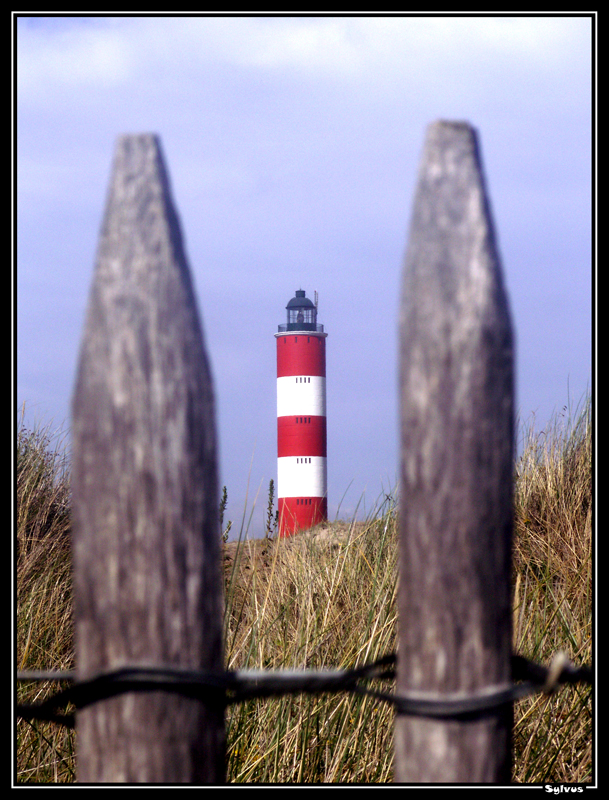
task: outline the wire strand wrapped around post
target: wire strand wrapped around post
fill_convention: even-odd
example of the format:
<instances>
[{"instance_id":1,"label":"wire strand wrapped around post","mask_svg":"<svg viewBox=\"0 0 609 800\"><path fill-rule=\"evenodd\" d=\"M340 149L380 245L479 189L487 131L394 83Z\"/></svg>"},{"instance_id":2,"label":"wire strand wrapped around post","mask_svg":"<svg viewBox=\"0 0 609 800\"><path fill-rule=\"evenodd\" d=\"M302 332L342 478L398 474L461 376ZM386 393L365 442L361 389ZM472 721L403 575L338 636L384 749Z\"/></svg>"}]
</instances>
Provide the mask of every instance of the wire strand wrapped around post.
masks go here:
<instances>
[{"instance_id":1,"label":"wire strand wrapped around post","mask_svg":"<svg viewBox=\"0 0 609 800\"><path fill-rule=\"evenodd\" d=\"M477 694L439 697L398 695L366 686L366 681L393 680L395 676L396 655L389 654L374 662L350 670L330 669L318 670L304 669L271 671L263 670L235 670L219 674L172 668L127 668L97 675L86 681L76 681L74 672L27 671L18 673L17 680L25 682L68 682L70 686L37 703L17 706L17 714L25 719L50 721L70 727L74 727L74 714L62 714L58 710L72 704L79 709L124 693L157 690L205 700L209 692L223 692L226 706L257 698L267 698L302 693L312 694L348 692L360 694L393 705L400 714L439 719L480 719L517 700L537 692L551 693L564 684L593 683L592 667L577 667L571 664L564 653L557 652L548 668L516 655L511 658L511 683L504 686L490 686Z\"/></svg>"}]
</instances>

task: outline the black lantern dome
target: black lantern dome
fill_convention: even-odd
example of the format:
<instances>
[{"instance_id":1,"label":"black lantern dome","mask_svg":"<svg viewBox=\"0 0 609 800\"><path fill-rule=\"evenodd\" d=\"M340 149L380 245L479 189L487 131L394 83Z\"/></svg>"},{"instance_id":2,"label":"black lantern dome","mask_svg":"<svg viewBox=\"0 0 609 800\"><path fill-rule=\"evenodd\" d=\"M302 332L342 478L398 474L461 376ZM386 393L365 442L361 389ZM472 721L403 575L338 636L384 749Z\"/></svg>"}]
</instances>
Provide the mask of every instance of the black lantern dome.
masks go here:
<instances>
[{"instance_id":1,"label":"black lantern dome","mask_svg":"<svg viewBox=\"0 0 609 800\"><path fill-rule=\"evenodd\" d=\"M317 307L306 295L305 290L297 290L294 297L289 301L286 307L287 311L287 325L280 325L278 329L282 332L287 331L323 331L323 326L317 325Z\"/></svg>"}]
</instances>

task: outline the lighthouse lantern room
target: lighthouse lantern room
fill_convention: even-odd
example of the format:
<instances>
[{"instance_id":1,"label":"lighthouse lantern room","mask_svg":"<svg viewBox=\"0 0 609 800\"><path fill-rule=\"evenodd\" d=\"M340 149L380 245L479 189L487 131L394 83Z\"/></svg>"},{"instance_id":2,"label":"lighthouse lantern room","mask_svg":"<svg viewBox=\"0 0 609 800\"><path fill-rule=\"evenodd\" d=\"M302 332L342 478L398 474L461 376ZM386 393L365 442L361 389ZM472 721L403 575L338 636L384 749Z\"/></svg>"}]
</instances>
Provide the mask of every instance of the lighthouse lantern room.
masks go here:
<instances>
[{"instance_id":1,"label":"lighthouse lantern room","mask_svg":"<svg viewBox=\"0 0 609 800\"><path fill-rule=\"evenodd\" d=\"M327 519L327 485L326 380L325 341L327 335L317 320L317 295L315 304L307 297L304 290L298 290L287 305L287 323L278 325L277 342L277 398L278 494L279 535L283 537L311 527Z\"/></svg>"}]
</instances>

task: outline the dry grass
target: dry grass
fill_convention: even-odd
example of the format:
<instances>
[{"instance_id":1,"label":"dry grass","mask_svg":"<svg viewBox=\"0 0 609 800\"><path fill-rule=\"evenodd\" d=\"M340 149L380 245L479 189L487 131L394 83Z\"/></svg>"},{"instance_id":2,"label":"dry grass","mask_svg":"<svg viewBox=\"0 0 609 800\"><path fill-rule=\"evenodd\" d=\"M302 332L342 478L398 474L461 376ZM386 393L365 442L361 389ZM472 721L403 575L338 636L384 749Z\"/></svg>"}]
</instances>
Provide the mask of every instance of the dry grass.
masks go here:
<instances>
[{"instance_id":1,"label":"dry grass","mask_svg":"<svg viewBox=\"0 0 609 800\"><path fill-rule=\"evenodd\" d=\"M354 525L339 524L329 531L316 530L269 544L258 555L266 560L264 569L246 569L255 557L252 543L243 542L227 576L226 651L228 668L347 668L370 662L395 649L395 628L396 548L389 543L395 532L395 514L391 510L370 523ZM383 782L391 780L392 760L392 711L369 700L345 695L288 697L248 702L230 709L227 718L229 779L236 782L290 783L313 782ZM248 583L238 578L239 591L231 590L231 580L241 569L251 577Z\"/></svg>"},{"instance_id":2,"label":"dry grass","mask_svg":"<svg viewBox=\"0 0 609 800\"><path fill-rule=\"evenodd\" d=\"M536 433L532 422L523 431L523 453L517 465L514 552L514 643L516 651L533 660L548 663L554 653L563 650L576 665L592 663L592 455L591 406L588 397L582 407L570 415L565 408L541 433ZM515 779L519 782L586 782L591 780L592 754L591 688L567 687L551 697L540 696L521 702L516 709L515 744Z\"/></svg>"},{"instance_id":3,"label":"dry grass","mask_svg":"<svg viewBox=\"0 0 609 800\"><path fill-rule=\"evenodd\" d=\"M348 668L369 662L395 649L395 609L397 532L395 507L389 502L366 523L339 523L280 541L244 541L224 547L226 668ZM516 467L514 579L514 649L529 658L546 664L557 650L564 650L576 664L592 663L592 605L591 552L592 529L590 400L575 417L557 417L543 434L536 434L532 425L523 429L523 454ZM344 695L318 695L255 700L230 707L227 712L228 778L233 783L384 783L392 780L392 710L368 698ZM48 433L19 429L17 459L17 668L22 669L70 669L73 661L69 532L69 486L63 457ZM590 690L578 686L519 702L515 711L514 782L590 782L592 757ZM17 732L17 781L40 783L74 781L74 734L57 726L20 721ZM30 701L56 690L56 686L19 687L19 698Z\"/></svg>"},{"instance_id":4,"label":"dry grass","mask_svg":"<svg viewBox=\"0 0 609 800\"><path fill-rule=\"evenodd\" d=\"M69 482L61 436L51 432L50 428L28 430L22 423L18 429L16 459L17 516L16 522L17 574L16 665L19 670L67 670L73 668L73 648L70 537L70 501ZM18 780L22 782L65 782L74 780L74 737L71 731L51 723L30 722L19 719L17 723L17 762ZM18 687L18 697L21 702L33 703L57 690L57 684L24 684Z\"/></svg>"}]
</instances>

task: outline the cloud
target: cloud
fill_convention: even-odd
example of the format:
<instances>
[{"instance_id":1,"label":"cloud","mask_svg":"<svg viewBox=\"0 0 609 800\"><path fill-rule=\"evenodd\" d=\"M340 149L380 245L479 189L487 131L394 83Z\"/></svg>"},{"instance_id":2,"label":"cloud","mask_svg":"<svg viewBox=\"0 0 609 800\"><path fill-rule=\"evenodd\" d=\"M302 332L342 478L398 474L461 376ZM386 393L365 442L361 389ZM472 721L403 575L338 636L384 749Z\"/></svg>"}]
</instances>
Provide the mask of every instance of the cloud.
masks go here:
<instances>
[{"instance_id":1,"label":"cloud","mask_svg":"<svg viewBox=\"0 0 609 800\"><path fill-rule=\"evenodd\" d=\"M103 24L90 24L59 26L53 24L32 26L28 18L20 18L17 42L19 61L19 68L17 73L19 102L27 104L54 102L61 98L65 102L74 103L74 92L82 93L93 87L112 88L127 80L133 67L134 60L131 48L127 47L124 36ZM54 92L48 96L49 86L61 89L59 96Z\"/></svg>"},{"instance_id":2,"label":"cloud","mask_svg":"<svg viewBox=\"0 0 609 800\"><path fill-rule=\"evenodd\" d=\"M343 17L327 16L305 17L194 17L186 15L171 17L108 17L94 15L75 18L19 18L19 30L28 36L18 36L20 93L41 97L45 86L62 84L66 89L81 90L94 86L112 88L131 79L162 75L164 66L186 70L191 74L208 65L230 65L270 72L289 71L325 80L371 78L387 85L425 60L425 67L475 63L490 56L495 64L504 59L517 66L546 70L560 68L590 33L589 18L518 17L446 17L442 15L422 17Z\"/></svg>"}]
</instances>

